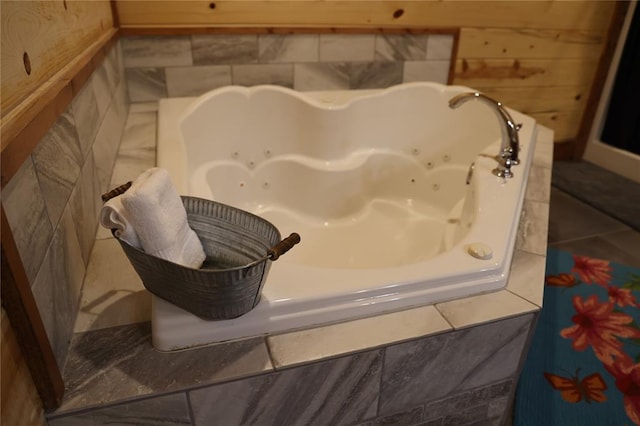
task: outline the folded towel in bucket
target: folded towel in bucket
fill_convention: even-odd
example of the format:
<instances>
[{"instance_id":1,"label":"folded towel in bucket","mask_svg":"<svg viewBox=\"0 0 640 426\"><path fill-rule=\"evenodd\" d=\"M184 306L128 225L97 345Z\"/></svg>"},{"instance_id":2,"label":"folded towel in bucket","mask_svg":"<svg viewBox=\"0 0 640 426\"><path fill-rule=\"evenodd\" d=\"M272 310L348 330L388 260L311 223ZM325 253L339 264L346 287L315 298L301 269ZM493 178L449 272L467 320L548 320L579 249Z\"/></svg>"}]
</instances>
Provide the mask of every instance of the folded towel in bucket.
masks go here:
<instances>
[{"instance_id":1,"label":"folded towel in bucket","mask_svg":"<svg viewBox=\"0 0 640 426\"><path fill-rule=\"evenodd\" d=\"M131 222L130 216L122 204L122 200L121 196L116 196L107 201L102 208L100 214L100 223L105 227L109 229L114 229L116 234L120 239L137 248L142 248L142 247L137 234Z\"/></svg>"},{"instance_id":2,"label":"folded towel in bucket","mask_svg":"<svg viewBox=\"0 0 640 426\"><path fill-rule=\"evenodd\" d=\"M140 175L125 193L109 200L102 209L100 219L103 226L116 230L116 235L131 245L141 249L147 253L188 267L200 268L206 257L202 245L195 232L189 227L185 208L166 170L159 168L151 168Z\"/></svg>"}]
</instances>

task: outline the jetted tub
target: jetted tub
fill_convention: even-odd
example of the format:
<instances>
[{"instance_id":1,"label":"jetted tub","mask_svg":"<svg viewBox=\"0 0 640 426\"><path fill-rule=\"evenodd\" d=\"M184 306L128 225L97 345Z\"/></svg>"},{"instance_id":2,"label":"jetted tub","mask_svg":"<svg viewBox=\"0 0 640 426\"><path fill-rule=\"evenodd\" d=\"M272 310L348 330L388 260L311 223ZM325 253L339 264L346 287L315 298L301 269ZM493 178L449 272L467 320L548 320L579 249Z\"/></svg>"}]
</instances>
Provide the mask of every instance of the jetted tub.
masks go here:
<instances>
[{"instance_id":1,"label":"jetted tub","mask_svg":"<svg viewBox=\"0 0 640 426\"><path fill-rule=\"evenodd\" d=\"M302 93L275 86L225 87L196 98L162 99L159 107L158 166L168 169L181 194L211 199L250 211L274 223L283 235L298 231L303 241L272 265L259 305L237 320L206 321L154 296L152 313L153 345L165 351L348 320L496 290L506 285L536 134L535 120L510 109L514 122L523 124L519 132L521 165L513 167L514 177L506 180L492 174L500 147L501 124L487 104L472 101L453 111L447 101L458 93L473 91L469 88L431 83L410 83L383 90Z\"/></svg>"}]
</instances>

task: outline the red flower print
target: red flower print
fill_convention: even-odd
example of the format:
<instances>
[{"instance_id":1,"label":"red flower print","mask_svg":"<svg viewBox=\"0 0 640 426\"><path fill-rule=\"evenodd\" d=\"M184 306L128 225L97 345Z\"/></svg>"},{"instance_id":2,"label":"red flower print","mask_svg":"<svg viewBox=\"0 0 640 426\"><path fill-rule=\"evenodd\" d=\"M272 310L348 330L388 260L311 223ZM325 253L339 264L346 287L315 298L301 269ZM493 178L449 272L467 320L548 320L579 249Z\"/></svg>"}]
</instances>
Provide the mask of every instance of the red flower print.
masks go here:
<instances>
[{"instance_id":1,"label":"red flower print","mask_svg":"<svg viewBox=\"0 0 640 426\"><path fill-rule=\"evenodd\" d=\"M621 350L622 344L616 337L631 338L640 338L640 329L626 325L633 322L633 318L625 313L613 312L614 304L609 302L600 303L595 295L591 295L586 301L579 296L574 296L573 304L577 314L571 318L575 325L561 330L560 335L565 338L573 339L572 347L578 351L584 351L588 346L592 347L597 357L605 364L611 364L614 357L619 357L623 355Z\"/></svg>"},{"instance_id":2,"label":"red flower print","mask_svg":"<svg viewBox=\"0 0 640 426\"><path fill-rule=\"evenodd\" d=\"M608 288L609 301L621 307L628 306L636 306L637 304L635 297L632 293L630 289L624 289L617 287L613 286L609 286Z\"/></svg>"},{"instance_id":3,"label":"red flower print","mask_svg":"<svg viewBox=\"0 0 640 426\"><path fill-rule=\"evenodd\" d=\"M557 275L546 276L546 284L550 286L564 287L569 288L575 286L577 283L574 275L565 273L561 273Z\"/></svg>"},{"instance_id":4,"label":"red flower print","mask_svg":"<svg viewBox=\"0 0 640 426\"><path fill-rule=\"evenodd\" d=\"M640 424L640 364L634 362L626 355L618 359L611 365L605 365L606 370L615 378L616 387L623 395L623 400L626 412L629 418L636 424Z\"/></svg>"},{"instance_id":5,"label":"red flower print","mask_svg":"<svg viewBox=\"0 0 640 426\"><path fill-rule=\"evenodd\" d=\"M591 258L584 256L573 255L574 261L574 266L571 271L577 273L581 281L587 284L595 283L605 287L611 280L611 275L608 273L612 271L608 261Z\"/></svg>"}]
</instances>

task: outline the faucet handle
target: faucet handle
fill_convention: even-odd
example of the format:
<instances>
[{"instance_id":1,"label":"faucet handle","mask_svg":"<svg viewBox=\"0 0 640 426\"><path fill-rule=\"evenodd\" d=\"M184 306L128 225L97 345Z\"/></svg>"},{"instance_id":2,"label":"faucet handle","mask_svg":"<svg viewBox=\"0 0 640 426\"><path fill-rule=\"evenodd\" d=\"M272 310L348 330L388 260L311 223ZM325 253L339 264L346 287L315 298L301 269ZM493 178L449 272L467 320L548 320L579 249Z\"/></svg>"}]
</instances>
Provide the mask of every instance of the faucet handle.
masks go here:
<instances>
[{"instance_id":1,"label":"faucet handle","mask_svg":"<svg viewBox=\"0 0 640 426\"><path fill-rule=\"evenodd\" d=\"M514 176L511 168L514 164L508 152L506 151L495 159L498 161L498 166L494 169L492 171L493 174L499 177L508 179Z\"/></svg>"},{"instance_id":2,"label":"faucet handle","mask_svg":"<svg viewBox=\"0 0 640 426\"><path fill-rule=\"evenodd\" d=\"M518 123L514 125L516 126L515 127L516 131L518 131L523 127L523 123Z\"/></svg>"}]
</instances>

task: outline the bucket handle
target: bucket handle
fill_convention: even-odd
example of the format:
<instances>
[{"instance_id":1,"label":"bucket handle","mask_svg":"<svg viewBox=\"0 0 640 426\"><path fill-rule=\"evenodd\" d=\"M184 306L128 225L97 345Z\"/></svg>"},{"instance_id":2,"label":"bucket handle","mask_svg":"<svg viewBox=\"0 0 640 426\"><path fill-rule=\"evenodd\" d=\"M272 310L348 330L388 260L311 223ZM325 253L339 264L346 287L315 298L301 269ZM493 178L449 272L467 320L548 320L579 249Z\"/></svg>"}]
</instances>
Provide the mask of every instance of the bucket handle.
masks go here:
<instances>
[{"instance_id":1,"label":"bucket handle","mask_svg":"<svg viewBox=\"0 0 640 426\"><path fill-rule=\"evenodd\" d=\"M106 202L111 199L124 193L131 187L132 183L132 181L130 181L117 187L106 193L101 196L103 202Z\"/></svg>"},{"instance_id":2,"label":"bucket handle","mask_svg":"<svg viewBox=\"0 0 640 426\"><path fill-rule=\"evenodd\" d=\"M247 270L252 267L267 260L271 260L274 261L291 249L294 246L300 242L300 235L296 233L291 233L290 235L282 240L274 246L268 250L266 255L244 266Z\"/></svg>"},{"instance_id":3,"label":"bucket handle","mask_svg":"<svg viewBox=\"0 0 640 426\"><path fill-rule=\"evenodd\" d=\"M291 233L290 235L282 240L270 249L269 249L267 253L267 257L274 261L291 249L293 246L299 243L301 239L299 234L295 233Z\"/></svg>"}]
</instances>

